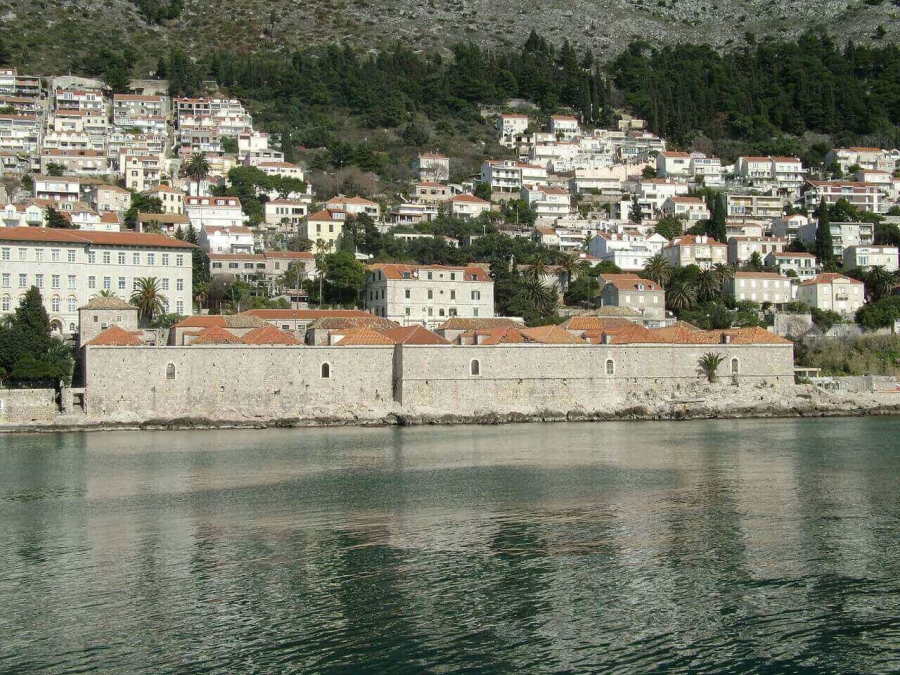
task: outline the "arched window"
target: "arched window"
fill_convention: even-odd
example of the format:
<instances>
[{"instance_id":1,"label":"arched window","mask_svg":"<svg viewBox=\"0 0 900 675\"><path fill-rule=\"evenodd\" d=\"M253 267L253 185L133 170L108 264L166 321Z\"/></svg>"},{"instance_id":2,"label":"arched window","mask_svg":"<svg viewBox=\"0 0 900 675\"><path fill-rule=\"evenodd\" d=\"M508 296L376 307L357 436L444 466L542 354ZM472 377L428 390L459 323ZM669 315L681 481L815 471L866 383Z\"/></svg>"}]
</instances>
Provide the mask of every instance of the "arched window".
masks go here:
<instances>
[{"instance_id":1,"label":"arched window","mask_svg":"<svg viewBox=\"0 0 900 675\"><path fill-rule=\"evenodd\" d=\"M443 317L444 315L445 317L445 311L444 309L440 309L439 312L439 316Z\"/></svg>"},{"instance_id":2,"label":"arched window","mask_svg":"<svg viewBox=\"0 0 900 675\"><path fill-rule=\"evenodd\" d=\"M173 363L169 363L166 367L166 380L172 380L176 379L176 368Z\"/></svg>"},{"instance_id":3,"label":"arched window","mask_svg":"<svg viewBox=\"0 0 900 675\"><path fill-rule=\"evenodd\" d=\"M10 296L4 295L2 298L2 311L6 312L10 311L11 302L10 300Z\"/></svg>"},{"instance_id":4,"label":"arched window","mask_svg":"<svg viewBox=\"0 0 900 675\"><path fill-rule=\"evenodd\" d=\"M321 364L321 379L329 379L331 374L331 368L329 363L325 362Z\"/></svg>"},{"instance_id":5,"label":"arched window","mask_svg":"<svg viewBox=\"0 0 900 675\"><path fill-rule=\"evenodd\" d=\"M60 299L58 296L54 296L51 301L51 311L56 312L60 312Z\"/></svg>"},{"instance_id":6,"label":"arched window","mask_svg":"<svg viewBox=\"0 0 900 675\"><path fill-rule=\"evenodd\" d=\"M739 372L740 367L738 358L731 358L731 371L732 375L737 375L740 371Z\"/></svg>"},{"instance_id":7,"label":"arched window","mask_svg":"<svg viewBox=\"0 0 900 675\"><path fill-rule=\"evenodd\" d=\"M472 359L470 362L470 375L475 376L480 376L480 361L477 359Z\"/></svg>"},{"instance_id":8,"label":"arched window","mask_svg":"<svg viewBox=\"0 0 900 675\"><path fill-rule=\"evenodd\" d=\"M77 311L77 301L75 297L68 297L68 312L73 313Z\"/></svg>"},{"instance_id":9,"label":"arched window","mask_svg":"<svg viewBox=\"0 0 900 675\"><path fill-rule=\"evenodd\" d=\"M69 326L69 331L70 333L74 333L76 329L76 327L74 323L70 323Z\"/></svg>"},{"instance_id":10,"label":"arched window","mask_svg":"<svg viewBox=\"0 0 900 675\"><path fill-rule=\"evenodd\" d=\"M612 359L608 359L606 362L606 374L609 375L614 375L615 373L615 367L614 363Z\"/></svg>"}]
</instances>

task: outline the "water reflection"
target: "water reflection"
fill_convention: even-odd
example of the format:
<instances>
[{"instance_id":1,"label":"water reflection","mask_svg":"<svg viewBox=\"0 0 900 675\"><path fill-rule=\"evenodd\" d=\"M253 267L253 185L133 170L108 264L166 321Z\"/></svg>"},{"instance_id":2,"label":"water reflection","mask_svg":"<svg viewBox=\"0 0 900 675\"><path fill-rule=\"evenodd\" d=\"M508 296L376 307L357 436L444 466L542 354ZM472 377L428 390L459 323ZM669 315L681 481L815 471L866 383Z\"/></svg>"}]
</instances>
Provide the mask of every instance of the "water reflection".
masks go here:
<instances>
[{"instance_id":1,"label":"water reflection","mask_svg":"<svg viewBox=\"0 0 900 675\"><path fill-rule=\"evenodd\" d=\"M0 620L0 672L183 672L890 672L900 660L900 589L898 559L900 457L890 439L900 430L900 419L856 419L637 424L536 425L474 428L123 433L0 437Z\"/></svg>"}]
</instances>

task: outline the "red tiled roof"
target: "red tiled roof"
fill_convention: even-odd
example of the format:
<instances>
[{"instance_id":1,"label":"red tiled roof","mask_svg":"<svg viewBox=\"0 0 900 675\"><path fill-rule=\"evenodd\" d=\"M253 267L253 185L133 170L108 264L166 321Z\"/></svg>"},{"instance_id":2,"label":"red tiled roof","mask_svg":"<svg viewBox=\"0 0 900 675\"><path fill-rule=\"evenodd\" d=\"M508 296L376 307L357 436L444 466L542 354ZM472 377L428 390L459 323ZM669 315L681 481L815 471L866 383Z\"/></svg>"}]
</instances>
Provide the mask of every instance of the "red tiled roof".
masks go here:
<instances>
[{"instance_id":1,"label":"red tiled roof","mask_svg":"<svg viewBox=\"0 0 900 675\"><path fill-rule=\"evenodd\" d=\"M250 316L260 318L266 320L303 320L314 321L323 318L337 317L342 318L365 317L374 317L370 313L360 310L325 310L317 309L313 310L289 309L254 309L243 312L242 315Z\"/></svg>"},{"instance_id":2,"label":"red tiled roof","mask_svg":"<svg viewBox=\"0 0 900 675\"><path fill-rule=\"evenodd\" d=\"M560 326L560 328L571 331L603 331L634 323L626 318L610 318L586 316L573 316L564 321Z\"/></svg>"},{"instance_id":3,"label":"red tiled roof","mask_svg":"<svg viewBox=\"0 0 900 675\"><path fill-rule=\"evenodd\" d=\"M369 328L363 327L353 329L347 332L345 336L334 345L338 346L378 345L395 344L395 341L386 335Z\"/></svg>"},{"instance_id":4,"label":"red tiled roof","mask_svg":"<svg viewBox=\"0 0 900 675\"><path fill-rule=\"evenodd\" d=\"M527 338L535 342L543 344L583 344L584 342L580 338L556 325L548 325L539 327L518 329Z\"/></svg>"},{"instance_id":5,"label":"red tiled roof","mask_svg":"<svg viewBox=\"0 0 900 675\"><path fill-rule=\"evenodd\" d=\"M143 344L142 340L139 336L140 332L135 333L126 331L117 325L112 325L86 344L85 346L138 346Z\"/></svg>"},{"instance_id":6,"label":"red tiled roof","mask_svg":"<svg viewBox=\"0 0 900 675\"><path fill-rule=\"evenodd\" d=\"M241 340L244 344L257 345L301 345L302 343L291 334L281 330L268 323L265 327L255 328L249 331L243 336Z\"/></svg>"},{"instance_id":7,"label":"red tiled roof","mask_svg":"<svg viewBox=\"0 0 900 675\"><path fill-rule=\"evenodd\" d=\"M214 325L201 331L196 339L191 343L192 345L205 344L240 344L242 339L218 325Z\"/></svg>"},{"instance_id":8,"label":"red tiled roof","mask_svg":"<svg viewBox=\"0 0 900 675\"><path fill-rule=\"evenodd\" d=\"M7 241L23 241L57 243L69 243L83 245L88 244L108 246L136 246L145 247L194 249L195 245L162 235L156 234L125 232L110 232L64 229L20 227L13 228L0 228L0 239Z\"/></svg>"},{"instance_id":9,"label":"red tiled roof","mask_svg":"<svg viewBox=\"0 0 900 675\"><path fill-rule=\"evenodd\" d=\"M465 267L456 267L437 265L411 265L384 263L379 263L367 266L368 271L381 271L387 279L396 280L407 278L413 278L413 273L418 273L420 279L422 271L449 272L463 272L463 281L491 281L489 273L480 267L472 265ZM410 277L403 277L404 273Z\"/></svg>"},{"instance_id":10,"label":"red tiled roof","mask_svg":"<svg viewBox=\"0 0 900 675\"><path fill-rule=\"evenodd\" d=\"M803 282L799 285L804 286L823 284L830 284L837 281L846 281L854 284L863 285L863 282L837 273L823 273L812 279Z\"/></svg>"},{"instance_id":11,"label":"red tiled roof","mask_svg":"<svg viewBox=\"0 0 900 675\"><path fill-rule=\"evenodd\" d=\"M435 333L418 324L414 325L385 330L380 331L397 344L418 345L449 345L449 342Z\"/></svg>"}]
</instances>

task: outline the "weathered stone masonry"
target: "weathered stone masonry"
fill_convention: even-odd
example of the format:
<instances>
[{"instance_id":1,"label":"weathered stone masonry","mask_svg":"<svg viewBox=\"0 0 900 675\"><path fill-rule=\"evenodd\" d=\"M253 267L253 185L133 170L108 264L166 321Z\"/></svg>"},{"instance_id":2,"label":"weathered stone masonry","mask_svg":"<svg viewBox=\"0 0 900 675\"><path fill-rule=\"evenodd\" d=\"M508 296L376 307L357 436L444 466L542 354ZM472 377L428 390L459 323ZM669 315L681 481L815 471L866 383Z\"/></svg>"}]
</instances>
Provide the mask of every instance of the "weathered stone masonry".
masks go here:
<instances>
[{"instance_id":1,"label":"weathered stone masonry","mask_svg":"<svg viewBox=\"0 0 900 675\"><path fill-rule=\"evenodd\" d=\"M636 392L667 396L703 378L697 361L706 352L716 352L726 358L718 370L721 381L741 388L764 387L783 388L793 384L793 345L753 345L731 344L528 345L512 344L499 346L401 346L317 347L220 345L177 347L130 347L88 346L85 351L86 394L84 399L87 416L99 420L175 420L183 418L203 418L215 421L286 420L309 418L376 419L391 414L469 415L550 410L559 412L607 410Z\"/></svg>"}]
</instances>

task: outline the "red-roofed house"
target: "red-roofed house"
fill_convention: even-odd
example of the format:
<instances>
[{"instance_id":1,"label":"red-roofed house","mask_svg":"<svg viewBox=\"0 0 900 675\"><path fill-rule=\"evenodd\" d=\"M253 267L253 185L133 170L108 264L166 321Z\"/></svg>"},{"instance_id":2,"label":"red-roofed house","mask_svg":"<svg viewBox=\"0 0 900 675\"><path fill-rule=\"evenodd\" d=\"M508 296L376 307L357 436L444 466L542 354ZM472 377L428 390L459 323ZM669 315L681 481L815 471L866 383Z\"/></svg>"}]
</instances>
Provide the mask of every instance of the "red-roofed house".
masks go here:
<instances>
[{"instance_id":1,"label":"red-roofed house","mask_svg":"<svg viewBox=\"0 0 900 675\"><path fill-rule=\"evenodd\" d=\"M423 181L444 182L449 180L450 174L450 165L449 158L443 155L434 153L423 153L411 162L411 167L417 180Z\"/></svg>"},{"instance_id":2,"label":"red-roofed house","mask_svg":"<svg viewBox=\"0 0 900 675\"><path fill-rule=\"evenodd\" d=\"M674 239L662 249L662 255L674 267L682 267L690 265L696 265L702 269L709 269L717 264L727 264L727 245L705 235L685 235Z\"/></svg>"},{"instance_id":3,"label":"red-roofed house","mask_svg":"<svg viewBox=\"0 0 900 675\"><path fill-rule=\"evenodd\" d=\"M572 139L581 134L580 126L577 118L573 116L559 115L554 115L549 118L548 130L555 135L558 139L567 141Z\"/></svg>"},{"instance_id":4,"label":"red-roofed house","mask_svg":"<svg viewBox=\"0 0 900 675\"><path fill-rule=\"evenodd\" d=\"M451 215L464 220L469 220L477 217L490 210L491 206L490 202L468 194L460 194L452 197L446 202L449 206Z\"/></svg>"},{"instance_id":5,"label":"red-roofed house","mask_svg":"<svg viewBox=\"0 0 900 675\"><path fill-rule=\"evenodd\" d=\"M462 267L405 265L397 264L377 264L369 266L365 291L366 308L378 316L384 317L405 325L420 324L430 328L442 323L449 317L455 316L475 318L494 316L493 281L485 269L476 266Z\"/></svg>"},{"instance_id":6,"label":"red-roofed house","mask_svg":"<svg viewBox=\"0 0 900 675\"><path fill-rule=\"evenodd\" d=\"M689 175L690 171L690 154L686 152L668 151L659 152L656 159L656 168L657 176L662 177L685 177Z\"/></svg>"},{"instance_id":7,"label":"red-roofed house","mask_svg":"<svg viewBox=\"0 0 900 675\"><path fill-rule=\"evenodd\" d=\"M775 272L756 272L736 271L734 277L726 280L725 289L726 293L732 295L737 301L748 300L759 303L768 302L775 304L784 304L793 301L792 283L790 279Z\"/></svg>"},{"instance_id":8,"label":"red-roofed house","mask_svg":"<svg viewBox=\"0 0 900 675\"><path fill-rule=\"evenodd\" d=\"M306 237L317 244L321 243L326 249L336 249L338 240L343 230L343 226L347 216L346 212L340 209L325 208L307 217L306 232Z\"/></svg>"},{"instance_id":9,"label":"red-roofed house","mask_svg":"<svg viewBox=\"0 0 900 675\"><path fill-rule=\"evenodd\" d=\"M682 219L690 223L695 223L700 220L708 220L710 217L710 212L705 202L701 198L686 196L672 196L665 200L662 205L660 210L663 215Z\"/></svg>"},{"instance_id":10,"label":"red-roofed house","mask_svg":"<svg viewBox=\"0 0 900 675\"><path fill-rule=\"evenodd\" d=\"M604 284L600 293L601 306L625 307L638 311L646 319L657 321L665 319L665 292L659 285L650 280L642 278L634 274L605 274L600 276Z\"/></svg>"},{"instance_id":11,"label":"red-roofed house","mask_svg":"<svg viewBox=\"0 0 900 675\"><path fill-rule=\"evenodd\" d=\"M797 289L797 300L809 306L824 310L834 311L846 316L850 316L865 303L865 291L863 282L835 273L826 273L819 275L812 279L802 282Z\"/></svg>"}]
</instances>

